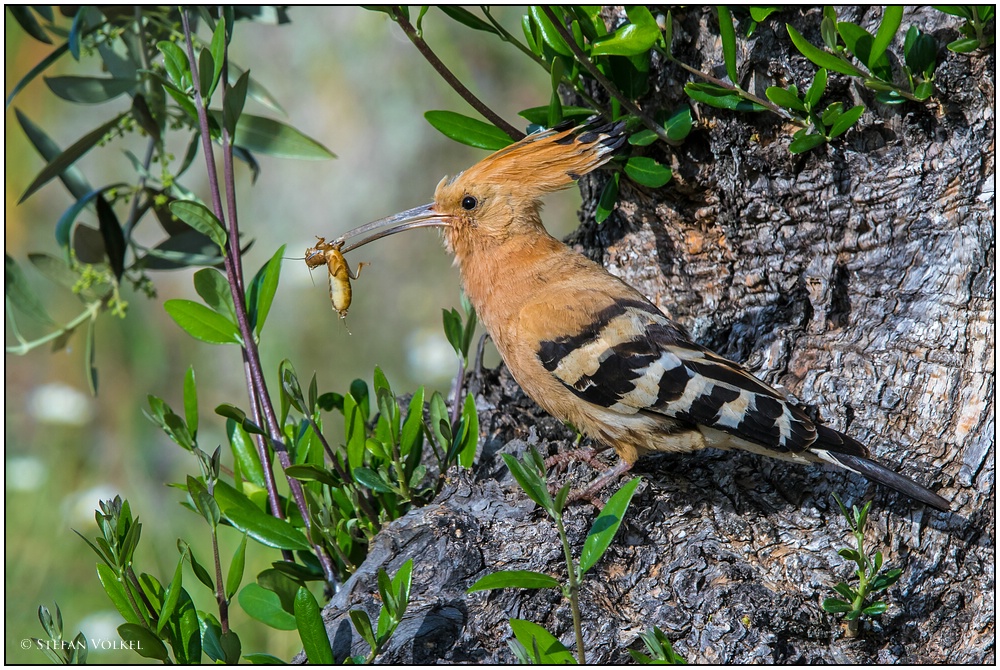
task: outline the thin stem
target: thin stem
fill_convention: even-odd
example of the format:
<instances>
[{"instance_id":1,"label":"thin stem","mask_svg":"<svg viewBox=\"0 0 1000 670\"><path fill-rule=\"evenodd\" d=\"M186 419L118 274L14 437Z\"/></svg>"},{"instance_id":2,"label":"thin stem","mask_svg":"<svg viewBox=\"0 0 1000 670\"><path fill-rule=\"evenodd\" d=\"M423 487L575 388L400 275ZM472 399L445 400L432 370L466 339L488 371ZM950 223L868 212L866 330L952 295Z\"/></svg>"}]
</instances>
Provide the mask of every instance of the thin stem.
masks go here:
<instances>
[{"instance_id":1,"label":"thin stem","mask_svg":"<svg viewBox=\"0 0 1000 670\"><path fill-rule=\"evenodd\" d=\"M217 534L217 528L212 528L212 545L216 576L216 598L219 609L219 621L223 635L229 633L228 608L229 603L226 597L221 564Z\"/></svg>"},{"instance_id":2,"label":"thin stem","mask_svg":"<svg viewBox=\"0 0 1000 670\"><path fill-rule=\"evenodd\" d=\"M394 6L391 15L417 49L446 82L467 102L484 117L516 141L524 138L525 134L504 120L481 101L466 87L457 78L434 53L398 8Z\"/></svg>"},{"instance_id":3,"label":"thin stem","mask_svg":"<svg viewBox=\"0 0 1000 670\"><path fill-rule=\"evenodd\" d=\"M283 469L292 465L287 449L281 439L282 433L268 393L257 348L247 313L241 270L238 222L236 218L234 174L232 163L232 146L223 126L223 148L227 204L231 215L228 228L230 251L225 258L225 265L235 307L237 324L244 342L243 353L248 382L252 389L251 397L258 400L274 450ZM202 95L199 77L192 76L193 85L214 213L225 228L225 218L207 115L207 105ZM264 472L272 513L276 518L283 518L272 468L264 445L259 440L258 451ZM289 487L308 532L311 525L304 493L300 481L287 476ZM181 15L191 72L198 72L198 62L195 57L191 30L186 11L182 10ZM318 545L312 544L318 559L323 566L327 582L335 588L336 582L330 557ZM223 96L227 86L224 81Z\"/></svg>"},{"instance_id":4,"label":"thin stem","mask_svg":"<svg viewBox=\"0 0 1000 670\"><path fill-rule=\"evenodd\" d=\"M677 59L671 54L667 52L663 52L668 59L692 74L718 86L728 89L745 99L761 105L767 108L774 113L791 122L801 127L807 127L807 124L802 121L768 100L763 99L743 89L707 74Z\"/></svg>"},{"instance_id":5,"label":"thin stem","mask_svg":"<svg viewBox=\"0 0 1000 670\"><path fill-rule=\"evenodd\" d=\"M586 653L583 641L581 617L579 605L579 583L577 579L576 567L572 559L572 553L563 522L562 513L556 509L555 520L563 549L568 571L568 588L578 657L580 666L586 665Z\"/></svg>"},{"instance_id":6,"label":"thin stem","mask_svg":"<svg viewBox=\"0 0 1000 670\"><path fill-rule=\"evenodd\" d=\"M461 396L464 387L465 367L465 359L459 356L459 362L458 371L452 385L453 399L450 418L453 435L457 426L464 401Z\"/></svg>"},{"instance_id":7,"label":"thin stem","mask_svg":"<svg viewBox=\"0 0 1000 670\"><path fill-rule=\"evenodd\" d=\"M88 304L86 309L65 326L35 340L27 341L17 332L17 337L21 344L17 346L5 347L6 352L18 355L23 355L40 346L73 331L87 320L95 318L98 312L105 304L106 300L102 299ZM13 324L13 315L8 304L7 310Z\"/></svg>"},{"instance_id":8,"label":"thin stem","mask_svg":"<svg viewBox=\"0 0 1000 670\"><path fill-rule=\"evenodd\" d=\"M578 62L605 88L612 97L618 100L630 113L638 118L649 129L665 142L673 144L674 142L662 127L644 113L637 105L622 94L613 82L603 75L586 53L577 45L575 40L561 20L549 6L541 6L542 10L573 53Z\"/></svg>"},{"instance_id":9,"label":"thin stem","mask_svg":"<svg viewBox=\"0 0 1000 670\"><path fill-rule=\"evenodd\" d=\"M547 70L549 70L549 67L544 60L538 56L506 30L491 14L490 7L485 5L480 7L484 14L497 32L499 37L504 41L510 43L516 47L530 58Z\"/></svg>"}]
</instances>

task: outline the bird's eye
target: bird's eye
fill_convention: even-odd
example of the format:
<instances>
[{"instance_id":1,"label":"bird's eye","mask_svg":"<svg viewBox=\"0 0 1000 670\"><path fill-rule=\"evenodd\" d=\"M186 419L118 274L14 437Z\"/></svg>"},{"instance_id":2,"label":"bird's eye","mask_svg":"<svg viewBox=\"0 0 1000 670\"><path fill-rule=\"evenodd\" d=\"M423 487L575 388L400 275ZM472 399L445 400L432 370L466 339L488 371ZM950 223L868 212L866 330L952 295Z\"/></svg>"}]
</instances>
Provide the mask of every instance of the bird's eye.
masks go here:
<instances>
[{"instance_id":1,"label":"bird's eye","mask_svg":"<svg viewBox=\"0 0 1000 670\"><path fill-rule=\"evenodd\" d=\"M478 204L478 202L476 198L470 195L466 195L461 202L462 207L466 210L471 210L475 209Z\"/></svg>"}]
</instances>

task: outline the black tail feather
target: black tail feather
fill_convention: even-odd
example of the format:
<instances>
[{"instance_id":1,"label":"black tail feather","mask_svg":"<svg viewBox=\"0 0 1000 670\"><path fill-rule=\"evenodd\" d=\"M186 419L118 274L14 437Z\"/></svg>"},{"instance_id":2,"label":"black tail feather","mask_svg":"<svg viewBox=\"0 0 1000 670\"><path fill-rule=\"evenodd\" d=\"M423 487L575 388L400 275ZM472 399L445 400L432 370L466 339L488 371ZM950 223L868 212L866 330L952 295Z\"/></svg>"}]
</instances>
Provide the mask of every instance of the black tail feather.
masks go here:
<instances>
[{"instance_id":1,"label":"black tail feather","mask_svg":"<svg viewBox=\"0 0 1000 670\"><path fill-rule=\"evenodd\" d=\"M869 479L889 487L912 498L941 511L951 511L950 503L945 499L911 480L889 469L870 459L852 454L829 451L826 453L840 465Z\"/></svg>"}]
</instances>

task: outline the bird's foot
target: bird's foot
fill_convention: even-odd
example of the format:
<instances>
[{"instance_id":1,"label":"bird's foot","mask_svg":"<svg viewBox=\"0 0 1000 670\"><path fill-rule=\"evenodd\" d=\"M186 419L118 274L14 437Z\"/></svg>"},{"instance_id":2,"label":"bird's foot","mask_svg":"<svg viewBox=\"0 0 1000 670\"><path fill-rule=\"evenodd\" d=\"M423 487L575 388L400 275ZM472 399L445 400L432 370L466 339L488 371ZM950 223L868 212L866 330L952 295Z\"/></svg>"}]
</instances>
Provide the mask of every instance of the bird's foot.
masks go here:
<instances>
[{"instance_id":1,"label":"bird's foot","mask_svg":"<svg viewBox=\"0 0 1000 670\"><path fill-rule=\"evenodd\" d=\"M600 472L608 471L608 466L601 462L597 459L598 451L592 448L586 448L582 449L575 449L558 453L546 459L544 463L547 470L555 467L559 473L565 472L567 466L570 462L575 460L584 462Z\"/></svg>"},{"instance_id":2,"label":"bird's foot","mask_svg":"<svg viewBox=\"0 0 1000 670\"><path fill-rule=\"evenodd\" d=\"M632 464L622 458L618 464L611 468L605 468L602 473L583 489L571 493L567 501L586 500L592 504L599 510L603 509L605 503L596 496L600 491L608 485L616 481L623 475L631 469Z\"/></svg>"}]
</instances>

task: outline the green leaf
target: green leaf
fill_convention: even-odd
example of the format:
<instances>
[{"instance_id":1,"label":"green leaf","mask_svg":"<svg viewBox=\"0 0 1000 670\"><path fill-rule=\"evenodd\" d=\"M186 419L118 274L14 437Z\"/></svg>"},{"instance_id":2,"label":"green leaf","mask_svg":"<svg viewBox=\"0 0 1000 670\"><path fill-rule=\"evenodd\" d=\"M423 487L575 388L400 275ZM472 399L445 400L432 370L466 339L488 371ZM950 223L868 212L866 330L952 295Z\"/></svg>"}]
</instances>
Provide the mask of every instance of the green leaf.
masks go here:
<instances>
[{"instance_id":1,"label":"green leaf","mask_svg":"<svg viewBox=\"0 0 1000 670\"><path fill-rule=\"evenodd\" d=\"M226 423L230 446L234 456L234 462L244 480L249 482L260 488L265 488L265 482L262 465L255 445L240 423L230 418Z\"/></svg>"},{"instance_id":2,"label":"green leaf","mask_svg":"<svg viewBox=\"0 0 1000 670\"><path fill-rule=\"evenodd\" d=\"M225 274L214 268L205 268L195 272L193 280L196 291L209 307L233 322L236 320L236 313L229 284Z\"/></svg>"},{"instance_id":3,"label":"green leaf","mask_svg":"<svg viewBox=\"0 0 1000 670\"><path fill-rule=\"evenodd\" d=\"M922 101L929 98L933 94L934 90L933 82L929 81L923 81L914 88L913 96Z\"/></svg>"},{"instance_id":4,"label":"green leaf","mask_svg":"<svg viewBox=\"0 0 1000 670\"><path fill-rule=\"evenodd\" d=\"M126 251L126 243L121 226L113 210L103 195L99 195L96 200L96 211L99 223L99 228L105 253L116 280L120 280L124 270L124 258Z\"/></svg>"},{"instance_id":5,"label":"green leaf","mask_svg":"<svg viewBox=\"0 0 1000 670\"><path fill-rule=\"evenodd\" d=\"M524 118L534 125L545 126L548 121L549 105L529 108L519 111L518 115ZM582 121L591 116L595 113L593 109L581 107L562 105L562 112L563 119L571 119L575 121Z\"/></svg>"},{"instance_id":6,"label":"green leaf","mask_svg":"<svg viewBox=\"0 0 1000 670\"><path fill-rule=\"evenodd\" d=\"M762 22L772 14L780 10L781 8L777 6L749 6L749 12L753 20L758 23Z\"/></svg>"},{"instance_id":7,"label":"green leaf","mask_svg":"<svg viewBox=\"0 0 1000 670\"><path fill-rule=\"evenodd\" d=\"M737 92L725 87L709 83L687 83L684 88L689 97L695 100L709 105L713 107L746 112L767 110L765 106L742 98Z\"/></svg>"},{"instance_id":8,"label":"green leaf","mask_svg":"<svg viewBox=\"0 0 1000 670\"><path fill-rule=\"evenodd\" d=\"M944 6L940 5L933 5L934 8L943 13L964 18L970 21L974 18L973 17L970 7L961 5L948 5Z\"/></svg>"},{"instance_id":9,"label":"green leaf","mask_svg":"<svg viewBox=\"0 0 1000 670\"><path fill-rule=\"evenodd\" d=\"M727 7L719 5L717 9L720 33L725 67L730 80L735 85L739 86L738 72L736 58L736 43L735 30L731 14Z\"/></svg>"},{"instance_id":10,"label":"green leaf","mask_svg":"<svg viewBox=\"0 0 1000 670\"><path fill-rule=\"evenodd\" d=\"M251 653L242 655L244 659L254 665L286 665L287 663L282 659L267 653Z\"/></svg>"},{"instance_id":11,"label":"green leaf","mask_svg":"<svg viewBox=\"0 0 1000 670\"><path fill-rule=\"evenodd\" d=\"M804 134L794 139L789 145L788 149L791 154L800 154L808 151L825 143L826 139L823 135L815 134Z\"/></svg>"},{"instance_id":12,"label":"green leaf","mask_svg":"<svg viewBox=\"0 0 1000 670\"><path fill-rule=\"evenodd\" d=\"M215 591L215 585L212 577L207 570L197 559L193 551L187 543L182 540L177 540L178 548L182 555L187 557L190 562L192 570L198 580L210 590Z\"/></svg>"},{"instance_id":13,"label":"green leaf","mask_svg":"<svg viewBox=\"0 0 1000 670\"><path fill-rule=\"evenodd\" d=\"M626 6L626 13L630 22L623 25L607 36L593 41L591 56L607 55L632 56L647 53L659 39L661 34L655 19L646 7L639 5Z\"/></svg>"},{"instance_id":14,"label":"green leaf","mask_svg":"<svg viewBox=\"0 0 1000 670\"><path fill-rule=\"evenodd\" d=\"M138 624L139 620L138 616L132 608L128 598L125 593L124 588L113 568L104 563L98 563L97 568L99 579L107 595L123 618L129 623Z\"/></svg>"},{"instance_id":15,"label":"green leaf","mask_svg":"<svg viewBox=\"0 0 1000 670\"><path fill-rule=\"evenodd\" d=\"M366 439L366 429L362 412L353 395L348 394L344 399L345 434L349 468L353 469L361 467L363 463Z\"/></svg>"},{"instance_id":16,"label":"green leaf","mask_svg":"<svg viewBox=\"0 0 1000 670\"><path fill-rule=\"evenodd\" d=\"M779 87L773 86L767 88L765 92L766 97L772 102L781 107L798 111L803 112L807 111L805 106L798 96L786 89Z\"/></svg>"},{"instance_id":17,"label":"green leaf","mask_svg":"<svg viewBox=\"0 0 1000 670\"><path fill-rule=\"evenodd\" d=\"M510 624L516 638L527 651L535 663L553 665L576 664L576 660L563 644L543 627L529 621L511 618Z\"/></svg>"},{"instance_id":18,"label":"green leaf","mask_svg":"<svg viewBox=\"0 0 1000 670\"><path fill-rule=\"evenodd\" d=\"M903 12L903 7L899 5L887 5L884 10L883 17L875 36L870 52L870 60L876 63L886 51L896 34L901 23Z\"/></svg>"},{"instance_id":19,"label":"green leaf","mask_svg":"<svg viewBox=\"0 0 1000 670\"><path fill-rule=\"evenodd\" d=\"M950 51L957 53L970 53L980 47L980 40L976 38L961 38L948 44L947 47Z\"/></svg>"},{"instance_id":20,"label":"green leaf","mask_svg":"<svg viewBox=\"0 0 1000 670\"><path fill-rule=\"evenodd\" d=\"M247 535L244 534L240 544L234 554L230 564L226 579L225 595L227 599L231 600L238 591L242 581L245 568L245 563L247 540Z\"/></svg>"},{"instance_id":21,"label":"green leaf","mask_svg":"<svg viewBox=\"0 0 1000 670\"><path fill-rule=\"evenodd\" d=\"M593 524L584 543L580 558L579 573L581 577L601 558L609 546L618 530L636 489L642 478L635 476L610 498Z\"/></svg>"},{"instance_id":22,"label":"green leaf","mask_svg":"<svg viewBox=\"0 0 1000 670\"><path fill-rule=\"evenodd\" d=\"M635 146L647 146L655 142L658 138L657 134L653 131L649 129L643 129L629 136L628 141L629 144Z\"/></svg>"},{"instance_id":23,"label":"green leaf","mask_svg":"<svg viewBox=\"0 0 1000 670\"><path fill-rule=\"evenodd\" d=\"M58 97L71 102L87 104L97 104L105 102L135 89L137 83L133 80L97 77L73 76L59 76L55 77L45 77L44 80L52 92Z\"/></svg>"},{"instance_id":24,"label":"green leaf","mask_svg":"<svg viewBox=\"0 0 1000 670\"><path fill-rule=\"evenodd\" d=\"M353 623L355 628L364 641L373 649L377 649L377 642L370 618L364 610L357 609L348 611L350 618Z\"/></svg>"},{"instance_id":25,"label":"green leaf","mask_svg":"<svg viewBox=\"0 0 1000 670\"><path fill-rule=\"evenodd\" d=\"M264 545L279 549L307 550L311 548L301 531L286 521L274 517L262 511L244 495L221 479L215 485L215 497L225 517L237 528Z\"/></svg>"},{"instance_id":26,"label":"green leaf","mask_svg":"<svg viewBox=\"0 0 1000 670\"><path fill-rule=\"evenodd\" d=\"M887 609L887 604L884 602L876 602L862 609L862 614L869 616L878 616L884 613Z\"/></svg>"},{"instance_id":27,"label":"green leaf","mask_svg":"<svg viewBox=\"0 0 1000 670\"><path fill-rule=\"evenodd\" d=\"M690 107L683 106L672 114L663 126L668 136L671 140L679 142L685 139L691 131L693 124Z\"/></svg>"},{"instance_id":28,"label":"green leaf","mask_svg":"<svg viewBox=\"0 0 1000 670\"><path fill-rule=\"evenodd\" d=\"M825 91L827 86L828 74L826 68L821 68L817 73L804 98L804 103L806 108L811 111L817 106Z\"/></svg>"},{"instance_id":29,"label":"green leaf","mask_svg":"<svg viewBox=\"0 0 1000 670\"><path fill-rule=\"evenodd\" d=\"M840 136L856 123L865 110L864 105L858 105L840 115L833 124L829 132L829 137L834 138Z\"/></svg>"},{"instance_id":30,"label":"green leaf","mask_svg":"<svg viewBox=\"0 0 1000 670\"><path fill-rule=\"evenodd\" d=\"M474 397L470 392L466 397L462 411L462 422L463 426L462 443L459 453L459 464L464 468L471 468L474 461L479 438L479 422Z\"/></svg>"},{"instance_id":31,"label":"green leaf","mask_svg":"<svg viewBox=\"0 0 1000 670\"><path fill-rule=\"evenodd\" d=\"M497 150L512 144L513 140L501 130L490 124L451 111L432 110L424 114L427 121L436 129L449 138L466 145L489 150Z\"/></svg>"},{"instance_id":32,"label":"green leaf","mask_svg":"<svg viewBox=\"0 0 1000 670\"><path fill-rule=\"evenodd\" d=\"M163 630L165 626L172 617L179 600L182 587L182 579L183 573L184 557L181 556L178 562L172 579L165 592L162 606L159 613L156 633L159 635Z\"/></svg>"},{"instance_id":33,"label":"green leaf","mask_svg":"<svg viewBox=\"0 0 1000 670\"><path fill-rule=\"evenodd\" d=\"M922 32L915 26L911 26L907 33L904 43L904 57L906 65L914 72L929 75L933 71L936 57L937 45L933 37Z\"/></svg>"},{"instance_id":34,"label":"green leaf","mask_svg":"<svg viewBox=\"0 0 1000 670\"><path fill-rule=\"evenodd\" d=\"M336 158L335 154L318 142L285 123L276 120L243 113L238 119L232 143L248 151L271 156L303 160L325 160ZM222 113L211 109L210 113L217 123L223 123Z\"/></svg>"},{"instance_id":35,"label":"green leaf","mask_svg":"<svg viewBox=\"0 0 1000 670\"><path fill-rule=\"evenodd\" d=\"M595 222L599 224L606 220L614 210L618 198L620 173L615 172L611 177L603 189L596 209L595 218Z\"/></svg>"},{"instance_id":36,"label":"green leaf","mask_svg":"<svg viewBox=\"0 0 1000 670\"><path fill-rule=\"evenodd\" d=\"M532 501L547 511L553 510L553 503L545 482L534 468L526 465L510 454L500 454L515 480Z\"/></svg>"},{"instance_id":37,"label":"green leaf","mask_svg":"<svg viewBox=\"0 0 1000 670\"><path fill-rule=\"evenodd\" d=\"M28 6L11 5L7 7L12 16L26 33L35 39L44 43L48 44L52 43L51 39L30 11Z\"/></svg>"},{"instance_id":38,"label":"green leaf","mask_svg":"<svg viewBox=\"0 0 1000 670\"><path fill-rule=\"evenodd\" d=\"M850 612L853 608L851 604L836 598L826 598L822 604L822 609L827 612L832 613L839 613Z\"/></svg>"},{"instance_id":39,"label":"green leaf","mask_svg":"<svg viewBox=\"0 0 1000 670\"><path fill-rule=\"evenodd\" d=\"M167 41L161 41L156 44L158 49L163 55L163 60L164 68L170 81L181 91L186 90L190 84L189 62L186 55L180 46L173 42Z\"/></svg>"},{"instance_id":40,"label":"green leaf","mask_svg":"<svg viewBox=\"0 0 1000 670\"><path fill-rule=\"evenodd\" d=\"M220 249L225 256L227 252L227 243L228 235L224 226L211 210L200 203L188 200L177 200L170 203L169 208L172 214L192 228L212 239Z\"/></svg>"},{"instance_id":41,"label":"green leaf","mask_svg":"<svg viewBox=\"0 0 1000 670\"><path fill-rule=\"evenodd\" d=\"M863 73L854 66L847 62L814 46L800 34L790 24L786 24L787 31L794 45L805 57L820 67L851 76L863 76Z\"/></svg>"},{"instance_id":42,"label":"green leaf","mask_svg":"<svg viewBox=\"0 0 1000 670\"><path fill-rule=\"evenodd\" d=\"M127 116L128 111L119 115L85 135L71 146L50 160L47 164L39 173L18 200L18 205L53 178L62 175L64 179L68 178L67 170L100 141ZM79 198L92 189L88 187L79 195L72 189L73 195ZM25 125L26 117L21 122L23 128Z\"/></svg>"},{"instance_id":43,"label":"green leaf","mask_svg":"<svg viewBox=\"0 0 1000 670\"><path fill-rule=\"evenodd\" d=\"M485 576L476 581L466 592L471 594L478 591L505 588L523 588L527 589L548 588L561 589L561 582L546 574L532 571L520 570L503 570Z\"/></svg>"},{"instance_id":44,"label":"green leaf","mask_svg":"<svg viewBox=\"0 0 1000 670\"><path fill-rule=\"evenodd\" d=\"M27 315L45 325L55 326L56 324L47 312L28 282L20 267L13 258L5 253L5 298L8 304L16 307Z\"/></svg>"},{"instance_id":45,"label":"green leaf","mask_svg":"<svg viewBox=\"0 0 1000 670\"><path fill-rule=\"evenodd\" d=\"M273 628L280 630L295 630L297 626L295 617L282 608L279 596L274 592L266 589L255 583L249 583L239 592L238 601L242 609L251 617Z\"/></svg>"},{"instance_id":46,"label":"green leaf","mask_svg":"<svg viewBox=\"0 0 1000 670\"><path fill-rule=\"evenodd\" d=\"M653 188L659 188L666 184L672 177L672 170L660 164L652 158L644 157L633 157L628 159L624 169L627 175L636 183Z\"/></svg>"},{"instance_id":47,"label":"green leaf","mask_svg":"<svg viewBox=\"0 0 1000 670\"><path fill-rule=\"evenodd\" d=\"M217 23L213 32L213 36L210 45L210 49L213 65L210 84L207 92L203 89L204 98L206 101L211 98L219 81L225 59L226 51L226 23L223 16Z\"/></svg>"},{"instance_id":48,"label":"green leaf","mask_svg":"<svg viewBox=\"0 0 1000 670\"><path fill-rule=\"evenodd\" d=\"M352 475L356 482L374 491L382 493L393 493L396 491L383 481L376 472L367 467L358 466L352 469Z\"/></svg>"},{"instance_id":49,"label":"green leaf","mask_svg":"<svg viewBox=\"0 0 1000 670\"><path fill-rule=\"evenodd\" d=\"M243 344L236 325L232 321L202 304L182 299L174 299L164 302L164 308L174 321L184 330L197 339L208 343L219 344L230 343Z\"/></svg>"},{"instance_id":50,"label":"green leaf","mask_svg":"<svg viewBox=\"0 0 1000 670\"><path fill-rule=\"evenodd\" d=\"M539 6L529 6L529 14L531 18L538 27L543 41L557 53L564 56L572 56L572 52L564 40L555 27Z\"/></svg>"},{"instance_id":51,"label":"green leaf","mask_svg":"<svg viewBox=\"0 0 1000 670\"><path fill-rule=\"evenodd\" d=\"M122 640L129 644L129 648L134 650L143 657L162 661L166 661L169 656L168 651L162 641L148 628L132 623L124 623L119 626L117 630Z\"/></svg>"},{"instance_id":52,"label":"green leaf","mask_svg":"<svg viewBox=\"0 0 1000 670\"><path fill-rule=\"evenodd\" d=\"M40 74L50 67L53 63L70 50L70 43L66 42L55 49L41 61L35 65L32 69L17 82L9 94L6 99L5 106L9 107L13 99L25 86L36 78ZM88 33L96 29L96 27L90 29Z\"/></svg>"},{"instance_id":53,"label":"green leaf","mask_svg":"<svg viewBox=\"0 0 1000 670\"><path fill-rule=\"evenodd\" d=\"M256 274L250 284L247 294L248 309L251 328L259 336L270 310L280 279L281 264L286 247L282 244L271 258Z\"/></svg>"},{"instance_id":54,"label":"green leaf","mask_svg":"<svg viewBox=\"0 0 1000 670\"><path fill-rule=\"evenodd\" d=\"M242 113L247 95L249 83L249 71L245 71L225 93L225 97L223 107L223 123L224 127L230 136L234 135L237 125Z\"/></svg>"},{"instance_id":55,"label":"green leaf","mask_svg":"<svg viewBox=\"0 0 1000 670\"><path fill-rule=\"evenodd\" d=\"M848 602L852 602L857 596L857 592L844 582L840 582L833 588L837 593L844 597Z\"/></svg>"},{"instance_id":56,"label":"green leaf","mask_svg":"<svg viewBox=\"0 0 1000 670\"><path fill-rule=\"evenodd\" d=\"M300 638L309 663L316 665L333 665L334 659L331 644L325 628L320 608L313 595L304 587L300 587L294 600L295 619Z\"/></svg>"},{"instance_id":57,"label":"green leaf","mask_svg":"<svg viewBox=\"0 0 1000 670\"><path fill-rule=\"evenodd\" d=\"M437 7L445 14L454 20L472 29L496 34L500 33L490 24L484 21L462 7L455 5L441 5Z\"/></svg>"}]
</instances>

